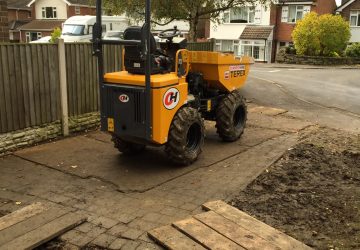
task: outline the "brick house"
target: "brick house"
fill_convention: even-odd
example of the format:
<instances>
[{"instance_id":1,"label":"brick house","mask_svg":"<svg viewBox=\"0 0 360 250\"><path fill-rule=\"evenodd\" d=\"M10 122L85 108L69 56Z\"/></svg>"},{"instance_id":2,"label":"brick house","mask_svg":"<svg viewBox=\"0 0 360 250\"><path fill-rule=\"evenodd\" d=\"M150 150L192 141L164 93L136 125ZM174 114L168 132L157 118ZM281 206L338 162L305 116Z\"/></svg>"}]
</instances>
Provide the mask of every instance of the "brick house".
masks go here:
<instances>
[{"instance_id":1,"label":"brick house","mask_svg":"<svg viewBox=\"0 0 360 250\"><path fill-rule=\"evenodd\" d=\"M8 24L8 18L7 5L7 1L4 1L0 0L0 42L7 42L9 41Z\"/></svg>"},{"instance_id":2,"label":"brick house","mask_svg":"<svg viewBox=\"0 0 360 250\"><path fill-rule=\"evenodd\" d=\"M32 14L34 20L24 25L19 29L21 29L20 40L23 42L28 42L40 39L41 37L50 36L54 29L58 27L61 28L64 21L72 16L79 15L95 15L96 11L95 6L91 5L92 0L33 0L28 3L27 7L31 8Z\"/></svg>"},{"instance_id":3,"label":"brick house","mask_svg":"<svg viewBox=\"0 0 360 250\"><path fill-rule=\"evenodd\" d=\"M351 33L350 43L359 42L360 42L360 0L343 0L340 6L337 8L336 13L339 13L345 20L349 21Z\"/></svg>"},{"instance_id":4,"label":"brick house","mask_svg":"<svg viewBox=\"0 0 360 250\"><path fill-rule=\"evenodd\" d=\"M275 28L274 37L275 47L274 51L277 52L280 47L287 46L292 43L292 39L291 35L297 21L303 18L309 12L313 11L321 15L324 14L334 14L337 7L335 0L278 0L274 8L272 8L272 16L276 24Z\"/></svg>"},{"instance_id":5,"label":"brick house","mask_svg":"<svg viewBox=\"0 0 360 250\"><path fill-rule=\"evenodd\" d=\"M271 62L271 57L273 45L273 36L274 26L271 22L271 5L257 3L256 5L249 4L242 7L236 7L228 10L221 13L220 17L222 21L220 24L213 21L210 22L210 38L216 40L216 51L227 51L225 52L233 51L236 56L246 55L252 57L259 62Z\"/></svg>"},{"instance_id":6,"label":"brick house","mask_svg":"<svg viewBox=\"0 0 360 250\"><path fill-rule=\"evenodd\" d=\"M8 0L8 7L7 5L8 12L9 34L10 43L11 42L19 42L20 40L20 27L27 23L29 23L32 19L32 13L31 8L27 7L29 0Z\"/></svg>"}]
</instances>

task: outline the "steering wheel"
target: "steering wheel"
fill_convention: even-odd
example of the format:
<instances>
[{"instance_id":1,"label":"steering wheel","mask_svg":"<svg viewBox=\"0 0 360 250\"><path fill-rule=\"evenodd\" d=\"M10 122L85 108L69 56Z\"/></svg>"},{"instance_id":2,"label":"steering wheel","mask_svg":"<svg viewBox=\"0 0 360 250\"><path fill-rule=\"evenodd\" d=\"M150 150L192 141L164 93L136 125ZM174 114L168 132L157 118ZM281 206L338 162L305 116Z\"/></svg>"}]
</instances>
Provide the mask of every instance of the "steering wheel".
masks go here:
<instances>
[{"instance_id":1,"label":"steering wheel","mask_svg":"<svg viewBox=\"0 0 360 250\"><path fill-rule=\"evenodd\" d=\"M177 27L176 25L173 29L169 29L161 31L158 35L159 38L166 39L171 39L177 36L181 35L181 31L177 29Z\"/></svg>"}]
</instances>

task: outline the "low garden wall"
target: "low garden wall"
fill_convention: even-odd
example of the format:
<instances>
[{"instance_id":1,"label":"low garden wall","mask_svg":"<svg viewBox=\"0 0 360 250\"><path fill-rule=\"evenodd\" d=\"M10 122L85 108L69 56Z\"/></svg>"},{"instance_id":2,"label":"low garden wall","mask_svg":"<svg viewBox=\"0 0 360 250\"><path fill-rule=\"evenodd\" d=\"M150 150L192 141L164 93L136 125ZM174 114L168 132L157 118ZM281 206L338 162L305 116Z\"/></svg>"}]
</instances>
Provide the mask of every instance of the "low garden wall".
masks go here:
<instances>
[{"instance_id":1,"label":"low garden wall","mask_svg":"<svg viewBox=\"0 0 360 250\"><path fill-rule=\"evenodd\" d=\"M360 64L360 58L344 57L332 57L310 56L302 56L290 54L286 54L280 53L276 56L276 63L293 64L315 65L351 65Z\"/></svg>"},{"instance_id":2,"label":"low garden wall","mask_svg":"<svg viewBox=\"0 0 360 250\"><path fill-rule=\"evenodd\" d=\"M0 134L0 156L23 147L31 146L41 142L52 140L62 136L61 121L59 120L53 122L23 129L6 133ZM99 127L100 125L100 116L99 112L93 112L69 118L69 127L70 133L80 132Z\"/></svg>"}]
</instances>

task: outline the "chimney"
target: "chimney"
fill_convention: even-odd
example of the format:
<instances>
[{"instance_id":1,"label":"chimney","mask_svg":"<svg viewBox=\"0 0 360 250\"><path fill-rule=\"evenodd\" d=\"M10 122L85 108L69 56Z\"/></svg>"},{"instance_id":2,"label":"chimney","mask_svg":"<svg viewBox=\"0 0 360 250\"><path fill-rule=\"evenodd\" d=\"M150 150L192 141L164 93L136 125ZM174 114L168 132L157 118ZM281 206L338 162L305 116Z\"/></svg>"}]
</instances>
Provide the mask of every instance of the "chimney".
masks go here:
<instances>
[{"instance_id":1,"label":"chimney","mask_svg":"<svg viewBox=\"0 0 360 250\"><path fill-rule=\"evenodd\" d=\"M9 42L9 35L8 20L7 0L0 0L0 42Z\"/></svg>"}]
</instances>

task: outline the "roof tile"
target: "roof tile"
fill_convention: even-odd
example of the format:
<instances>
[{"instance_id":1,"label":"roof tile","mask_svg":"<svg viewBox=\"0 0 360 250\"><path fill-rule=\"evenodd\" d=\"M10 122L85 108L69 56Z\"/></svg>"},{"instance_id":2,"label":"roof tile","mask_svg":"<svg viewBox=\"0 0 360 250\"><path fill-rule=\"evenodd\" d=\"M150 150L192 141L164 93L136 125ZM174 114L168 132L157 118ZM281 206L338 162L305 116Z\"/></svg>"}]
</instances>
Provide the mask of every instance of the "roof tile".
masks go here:
<instances>
[{"instance_id":1,"label":"roof tile","mask_svg":"<svg viewBox=\"0 0 360 250\"><path fill-rule=\"evenodd\" d=\"M271 26L246 26L244 30L240 36L240 39L268 39L273 29L273 27Z\"/></svg>"}]
</instances>

